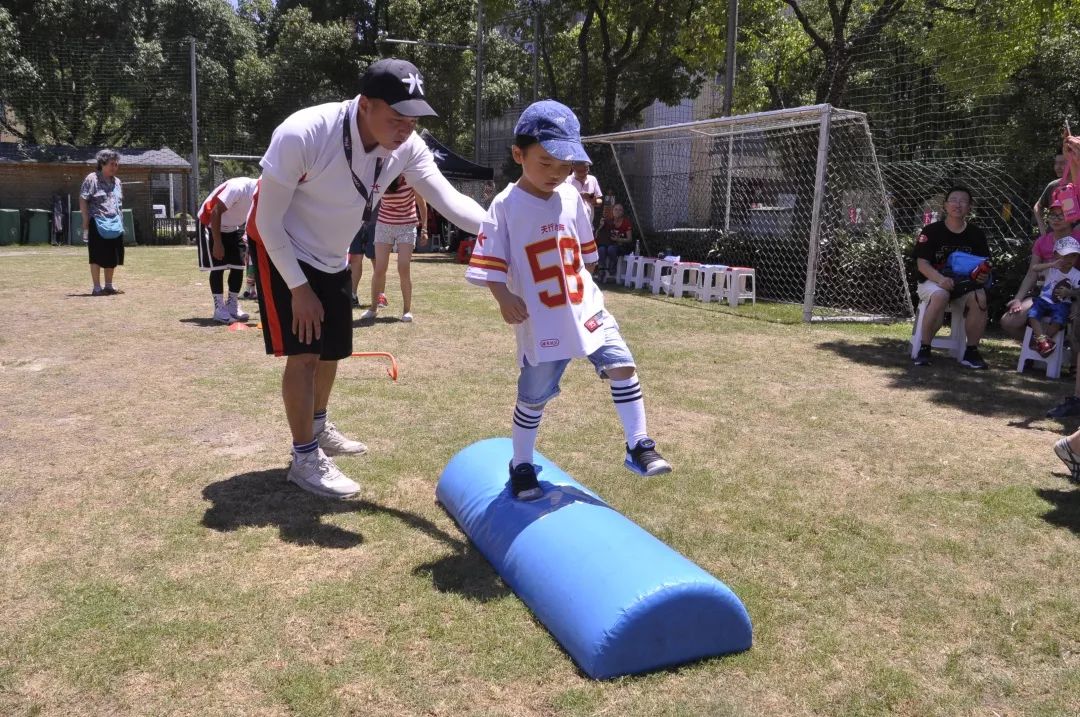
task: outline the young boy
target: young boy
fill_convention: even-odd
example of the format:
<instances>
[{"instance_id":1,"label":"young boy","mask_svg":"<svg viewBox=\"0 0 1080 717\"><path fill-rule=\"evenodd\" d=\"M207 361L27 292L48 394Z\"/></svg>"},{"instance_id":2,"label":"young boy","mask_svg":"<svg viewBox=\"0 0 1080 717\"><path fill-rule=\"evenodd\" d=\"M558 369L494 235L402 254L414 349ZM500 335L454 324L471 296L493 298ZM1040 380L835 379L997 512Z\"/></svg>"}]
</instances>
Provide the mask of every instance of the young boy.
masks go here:
<instances>
[{"instance_id":1,"label":"young boy","mask_svg":"<svg viewBox=\"0 0 1080 717\"><path fill-rule=\"evenodd\" d=\"M1080 243L1069 235L1055 242L1054 251L1054 263L1050 266L1041 292L1028 313L1028 323L1033 331L1036 348L1041 355L1048 356L1054 351L1055 343L1051 339L1068 323L1072 302L1076 291L1080 289L1080 271L1075 266L1076 260L1080 255ZM1044 331L1043 322L1048 318L1049 322Z\"/></svg>"},{"instance_id":2,"label":"young boy","mask_svg":"<svg viewBox=\"0 0 1080 717\"><path fill-rule=\"evenodd\" d=\"M590 161L580 141L579 121L568 107L547 99L530 105L518 119L512 151L515 162L522 166L522 177L495 197L479 234L466 276L471 283L490 288L505 321L515 327L520 375L512 428L513 456L510 465L511 492L520 500L535 500L543 495L531 460L545 404L559 394L559 381L571 358L587 356L602 379L609 379L613 401L624 430L626 442L625 466L646 477L671 472L671 466L656 450L655 442L648 437L642 392L631 353L620 334L616 319L604 309L603 296L589 275L598 259L588 211L577 190L565 182L573 163Z\"/></svg>"}]
</instances>

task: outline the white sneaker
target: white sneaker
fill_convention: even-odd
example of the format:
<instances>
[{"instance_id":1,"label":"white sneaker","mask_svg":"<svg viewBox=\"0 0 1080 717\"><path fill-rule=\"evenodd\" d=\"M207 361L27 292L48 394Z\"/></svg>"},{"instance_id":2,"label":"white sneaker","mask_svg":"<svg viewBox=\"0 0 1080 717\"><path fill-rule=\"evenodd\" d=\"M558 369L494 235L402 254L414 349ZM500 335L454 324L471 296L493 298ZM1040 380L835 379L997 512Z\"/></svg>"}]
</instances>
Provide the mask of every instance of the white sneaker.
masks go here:
<instances>
[{"instance_id":1,"label":"white sneaker","mask_svg":"<svg viewBox=\"0 0 1080 717\"><path fill-rule=\"evenodd\" d=\"M345 476L321 448L309 453L300 455L294 454L287 476L289 480L308 492L321 496L333 498L347 498L356 495L360 489L359 484Z\"/></svg>"},{"instance_id":2,"label":"white sneaker","mask_svg":"<svg viewBox=\"0 0 1080 717\"><path fill-rule=\"evenodd\" d=\"M249 314L241 309L236 298L235 297L231 297L226 300L225 307L230 317L235 321L247 321L249 318Z\"/></svg>"},{"instance_id":3,"label":"white sneaker","mask_svg":"<svg viewBox=\"0 0 1080 717\"><path fill-rule=\"evenodd\" d=\"M413 321L413 316L411 312L406 312L401 316L401 321L407 323Z\"/></svg>"},{"instance_id":4,"label":"white sneaker","mask_svg":"<svg viewBox=\"0 0 1080 717\"><path fill-rule=\"evenodd\" d=\"M219 304L215 306L213 318L214 321L227 324L232 324L233 319L225 304Z\"/></svg>"},{"instance_id":5,"label":"white sneaker","mask_svg":"<svg viewBox=\"0 0 1080 717\"><path fill-rule=\"evenodd\" d=\"M371 309L367 309L360 315L359 320L362 321L367 321L374 320L377 314L375 310Z\"/></svg>"},{"instance_id":6,"label":"white sneaker","mask_svg":"<svg viewBox=\"0 0 1080 717\"><path fill-rule=\"evenodd\" d=\"M315 435L320 447L328 456L347 455L360 455L367 452L367 446L361 442L346 438L336 427L333 423L327 421L322 431Z\"/></svg>"}]
</instances>

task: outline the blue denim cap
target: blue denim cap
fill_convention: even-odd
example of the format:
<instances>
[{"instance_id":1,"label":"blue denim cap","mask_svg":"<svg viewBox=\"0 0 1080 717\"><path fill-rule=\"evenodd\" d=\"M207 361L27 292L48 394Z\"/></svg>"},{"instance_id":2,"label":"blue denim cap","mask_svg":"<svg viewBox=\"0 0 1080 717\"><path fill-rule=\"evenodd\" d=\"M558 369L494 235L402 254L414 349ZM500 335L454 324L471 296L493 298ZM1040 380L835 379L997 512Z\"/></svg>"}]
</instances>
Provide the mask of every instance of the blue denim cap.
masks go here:
<instances>
[{"instance_id":1,"label":"blue denim cap","mask_svg":"<svg viewBox=\"0 0 1080 717\"><path fill-rule=\"evenodd\" d=\"M515 134L536 138L544 149L559 161L582 161L592 163L581 142L579 121L570 108L553 100L542 100L532 104L523 111L515 127Z\"/></svg>"}]
</instances>

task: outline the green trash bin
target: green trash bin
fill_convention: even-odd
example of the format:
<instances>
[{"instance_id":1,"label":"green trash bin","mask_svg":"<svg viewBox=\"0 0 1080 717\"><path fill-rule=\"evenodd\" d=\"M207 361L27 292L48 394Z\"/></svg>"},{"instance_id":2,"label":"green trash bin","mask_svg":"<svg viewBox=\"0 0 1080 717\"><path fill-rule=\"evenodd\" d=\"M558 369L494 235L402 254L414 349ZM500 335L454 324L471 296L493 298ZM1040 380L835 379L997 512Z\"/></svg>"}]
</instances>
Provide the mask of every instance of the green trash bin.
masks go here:
<instances>
[{"instance_id":1,"label":"green trash bin","mask_svg":"<svg viewBox=\"0 0 1080 717\"><path fill-rule=\"evenodd\" d=\"M0 209L0 245L17 244L20 240L20 218L19 211L15 209Z\"/></svg>"},{"instance_id":2,"label":"green trash bin","mask_svg":"<svg viewBox=\"0 0 1080 717\"><path fill-rule=\"evenodd\" d=\"M52 215L50 211L39 209L30 209L26 211L25 219L26 223L25 237L28 244L49 244L52 231L51 223Z\"/></svg>"},{"instance_id":3,"label":"green trash bin","mask_svg":"<svg viewBox=\"0 0 1080 717\"><path fill-rule=\"evenodd\" d=\"M82 245L82 219L80 210L75 210L70 213L68 225L68 241L70 245Z\"/></svg>"},{"instance_id":4,"label":"green trash bin","mask_svg":"<svg viewBox=\"0 0 1080 717\"><path fill-rule=\"evenodd\" d=\"M123 209L124 241L125 246L134 246L136 242L133 211L132 209Z\"/></svg>"}]
</instances>

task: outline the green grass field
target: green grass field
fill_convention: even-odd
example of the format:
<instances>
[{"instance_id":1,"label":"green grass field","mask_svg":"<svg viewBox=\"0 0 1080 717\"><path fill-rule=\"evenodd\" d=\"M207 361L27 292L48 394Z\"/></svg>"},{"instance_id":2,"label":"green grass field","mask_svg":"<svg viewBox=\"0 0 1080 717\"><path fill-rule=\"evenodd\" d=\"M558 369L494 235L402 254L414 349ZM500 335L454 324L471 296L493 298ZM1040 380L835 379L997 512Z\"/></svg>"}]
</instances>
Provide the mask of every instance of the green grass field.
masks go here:
<instances>
[{"instance_id":1,"label":"green grass field","mask_svg":"<svg viewBox=\"0 0 1080 717\"><path fill-rule=\"evenodd\" d=\"M487 293L464 284L461 267L427 255L415 262L415 324L396 322L401 297L392 278L388 317L355 331L356 350L393 351L402 369L396 385L376 360L351 359L341 365L330 416L344 431L369 443L370 455L338 461L364 488L358 499L336 502L309 496L285 481L289 441L278 391L282 361L263 355L261 333L212 325L209 291L190 248L131 248L117 278L122 296L90 298L85 255L80 249L0 249L0 397L0 715L1078 715L1080 709L1080 496L1051 450L1053 439L1077 426L1040 417L1072 384L1015 372L1016 344L988 341L989 372L970 372L945 359L926 371L910 368L905 347L910 326L808 326L750 319L636 293L610 291L607 300L639 362L652 432L675 467L673 475L645 481L622 468L621 432L606 388L585 360L572 365L540 431L539 450L617 509L727 583L744 600L755 626L751 651L639 677L597 683L583 676L432 499L439 472L453 453L477 439L508 434L516 379L512 337ZM764 306L757 313L774 320L790 310Z\"/></svg>"}]
</instances>

